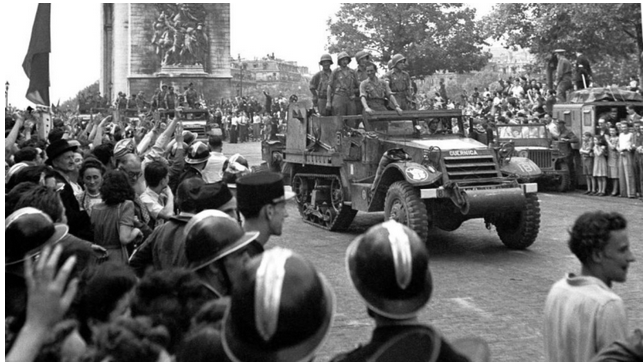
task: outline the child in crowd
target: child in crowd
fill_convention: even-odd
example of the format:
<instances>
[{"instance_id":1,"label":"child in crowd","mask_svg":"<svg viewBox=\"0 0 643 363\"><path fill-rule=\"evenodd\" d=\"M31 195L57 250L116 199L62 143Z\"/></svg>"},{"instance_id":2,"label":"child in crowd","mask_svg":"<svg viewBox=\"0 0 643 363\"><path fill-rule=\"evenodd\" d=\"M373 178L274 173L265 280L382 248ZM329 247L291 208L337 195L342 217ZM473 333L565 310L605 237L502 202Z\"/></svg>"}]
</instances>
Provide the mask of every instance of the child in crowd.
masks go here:
<instances>
[{"instance_id":1,"label":"child in crowd","mask_svg":"<svg viewBox=\"0 0 643 363\"><path fill-rule=\"evenodd\" d=\"M598 196L606 196L607 172L607 161L606 157L608 152L607 148L608 146L606 141L603 137L595 135L593 138L593 145L594 143L593 152L594 156L593 165L593 175L595 182L596 189L594 194Z\"/></svg>"}]
</instances>

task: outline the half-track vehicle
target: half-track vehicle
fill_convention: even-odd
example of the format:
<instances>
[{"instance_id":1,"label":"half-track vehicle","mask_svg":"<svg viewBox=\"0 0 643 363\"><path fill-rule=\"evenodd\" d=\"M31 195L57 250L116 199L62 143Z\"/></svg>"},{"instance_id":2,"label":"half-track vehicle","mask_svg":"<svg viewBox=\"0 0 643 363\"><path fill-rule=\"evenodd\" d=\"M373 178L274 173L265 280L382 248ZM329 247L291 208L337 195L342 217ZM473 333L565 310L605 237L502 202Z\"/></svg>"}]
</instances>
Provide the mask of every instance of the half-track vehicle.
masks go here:
<instances>
[{"instance_id":1,"label":"half-track vehicle","mask_svg":"<svg viewBox=\"0 0 643 363\"><path fill-rule=\"evenodd\" d=\"M502 242L511 249L524 249L534 243L538 234L540 222L540 209L536 183L519 183L517 178L502 176L498 157L511 164L509 149L505 144L497 151L466 136L461 110L405 111L401 116L394 112L384 111L368 116L342 116L322 117L308 113L305 107L292 107L289 113L286 146L283 152L284 172L288 174L300 214L305 222L333 231L347 230L358 211L369 212L384 211L385 219L393 219L414 229L424 241L433 227L448 231L456 230L465 220L482 218L487 228L495 227ZM439 127L432 132L429 123L439 121ZM364 128L356 128L361 122Z\"/></svg>"},{"instance_id":2,"label":"half-track vehicle","mask_svg":"<svg viewBox=\"0 0 643 363\"><path fill-rule=\"evenodd\" d=\"M541 185L553 186L558 192L563 192L569 189L570 183L570 172L564 154L556 145L552 144L552 138L546 125L541 123L496 125L495 147L500 148L510 142L513 147L512 156L517 163L510 163L506 166L501 166L501 170L505 176L517 176L520 182L531 182L536 181ZM518 176L512 168L517 166L522 171L530 171L531 173ZM535 166L518 159L517 158L527 159L533 162ZM540 174L533 172L536 168L540 170Z\"/></svg>"}]
</instances>

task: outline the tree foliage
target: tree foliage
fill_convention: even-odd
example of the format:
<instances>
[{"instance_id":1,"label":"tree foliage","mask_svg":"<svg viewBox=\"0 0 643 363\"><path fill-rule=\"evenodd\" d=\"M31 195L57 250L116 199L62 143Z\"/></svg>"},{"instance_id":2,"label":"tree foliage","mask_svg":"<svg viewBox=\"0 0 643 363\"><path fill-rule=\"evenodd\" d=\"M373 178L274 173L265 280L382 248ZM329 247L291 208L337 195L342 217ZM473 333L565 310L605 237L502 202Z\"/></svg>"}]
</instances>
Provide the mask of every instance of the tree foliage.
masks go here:
<instances>
[{"instance_id":1,"label":"tree foliage","mask_svg":"<svg viewBox=\"0 0 643 363\"><path fill-rule=\"evenodd\" d=\"M641 57L643 50L643 40L641 22L641 3L502 3L494 6L492 12L482 19L484 35L503 42L507 48L527 48L542 61L555 49L562 48L571 52L581 50L594 62L611 61L616 64L633 59L638 60L638 69L642 68ZM633 73L639 72L633 69Z\"/></svg>"},{"instance_id":2,"label":"tree foliage","mask_svg":"<svg viewBox=\"0 0 643 363\"><path fill-rule=\"evenodd\" d=\"M405 55L409 66L407 70L413 78L421 78L441 70L462 73L483 68L487 63L491 55L482 51L483 40L481 30L474 20L475 9L464 7L463 4L435 3L410 4L406 3L344 3L336 15L337 21L328 20L330 33L328 50L333 53L348 52L352 57L358 50L367 49L373 54L373 58L384 68L394 54L401 53Z\"/></svg>"}]
</instances>

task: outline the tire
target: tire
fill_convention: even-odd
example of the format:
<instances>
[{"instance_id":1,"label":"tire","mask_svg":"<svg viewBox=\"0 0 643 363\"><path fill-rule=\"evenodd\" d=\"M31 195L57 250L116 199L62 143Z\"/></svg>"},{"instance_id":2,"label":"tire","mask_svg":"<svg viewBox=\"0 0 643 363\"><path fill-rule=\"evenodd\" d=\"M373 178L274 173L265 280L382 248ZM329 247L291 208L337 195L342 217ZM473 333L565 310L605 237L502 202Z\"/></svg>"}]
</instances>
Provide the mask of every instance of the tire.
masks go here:
<instances>
[{"instance_id":1,"label":"tire","mask_svg":"<svg viewBox=\"0 0 643 363\"><path fill-rule=\"evenodd\" d=\"M401 223L414 230L423 241L427 241L429 226L429 220L426 207L420 196L420 192L406 181L399 181L392 184L389 188L386 195L384 208L385 216L385 220L393 219Z\"/></svg>"},{"instance_id":2,"label":"tire","mask_svg":"<svg viewBox=\"0 0 643 363\"><path fill-rule=\"evenodd\" d=\"M556 186L556 191L559 192L565 192L569 190L570 188L570 183L571 185L569 166L564 162L560 163L560 167L559 171L561 171L559 183Z\"/></svg>"},{"instance_id":3,"label":"tire","mask_svg":"<svg viewBox=\"0 0 643 363\"><path fill-rule=\"evenodd\" d=\"M496 224L496 228L498 235L505 246L509 248L518 250L525 249L534 243L538 235L540 223L540 209L538 196L535 194L527 194L526 199L526 203L524 209L516 213L502 215L500 219Z\"/></svg>"}]
</instances>

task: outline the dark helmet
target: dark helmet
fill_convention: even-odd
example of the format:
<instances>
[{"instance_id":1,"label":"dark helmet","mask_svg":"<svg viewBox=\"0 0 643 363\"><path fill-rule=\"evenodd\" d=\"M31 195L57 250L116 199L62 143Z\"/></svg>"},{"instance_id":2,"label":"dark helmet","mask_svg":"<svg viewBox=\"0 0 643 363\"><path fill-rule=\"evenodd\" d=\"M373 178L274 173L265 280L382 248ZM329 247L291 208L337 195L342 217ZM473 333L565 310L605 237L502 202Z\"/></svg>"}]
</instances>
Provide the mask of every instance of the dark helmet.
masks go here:
<instances>
[{"instance_id":1,"label":"dark helmet","mask_svg":"<svg viewBox=\"0 0 643 363\"><path fill-rule=\"evenodd\" d=\"M17 210L10 215L5 220L5 266L17 265L25 260L25 254L29 258L38 254L43 247L47 244L53 244L57 242L68 233L68 226L63 224L54 224L49 215L35 208L30 207L26 207Z\"/></svg>"},{"instance_id":2,"label":"dark helmet","mask_svg":"<svg viewBox=\"0 0 643 363\"><path fill-rule=\"evenodd\" d=\"M351 60L351 57L347 54L349 53L342 51L344 52L340 52L337 58L338 60L338 64L342 59L347 58L348 58L350 64Z\"/></svg>"},{"instance_id":3,"label":"dark helmet","mask_svg":"<svg viewBox=\"0 0 643 363\"><path fill-rule=\"evenodd\" d=\"M185 162L189 164L198 164L206 161L209 159L210 155L209 149L207 145L200 141L192 144L189 148L185 157Z\"/></svg>"},{"instance_id":4,"label":"dark helmet","mask_svg":"<svg viewBox=\"0 0 643 363\"><path fill-rule=\"evenodd\" d=\"M407 319L415 316L420 309L428 302L432 291L432 281L429 265L429 256L428 251L424 243L413 230L393 220L390 220L372 227L365 233L357 237L350 245L346 253L346 262L351 281L370 309L379 314L391 319Z\"/></svg>"},{"instance_id":5,"label":"dark helmet","mask_svg":"<svg viewBox=\"0 0 643 363\"><path fill-rule=\"evenodd\" d=\"M369 56L371 56L371 53L367 51L363 50L358 52L357 52L355 56L356 61L358 62L363 58Z\"/></svg>"},{"instance_id":6,"label":"dark helmet","mask_svg":"<svg viewBox=\"0 0 643 363\"><path fill-rule=\"evenodd\" d=\"M390 69L395 68L395 67L398 63L402 61L406 61L406 58L401 54L396 54L392 57L391 62Z\"/></svg>"},{"instance_id":7,"label":"dark helmet","mask_svg":"<svg viewBox=\"0 0 643 363\"><path fill-rule=\"evenodd\" d=\"M185 243L185 253L191 269L196 270L200 269L246 246L258 237L259 232L251 232L245 233L238 222L225 213L218 210L210 209L201 212L192 217L184 229Z\"/></svg>"},{"instance_id":8,"label":"dark helmet","mask_svg":"<svg viewBox=\"0 0 643 363\"><path fill-rule=\"evenodd\" d=\"M247 265L247 272L232 293L230 306L224 318L222 331L224 351L232 361L309 361L328 336L334 313L335 298L331 287L322 275L318 273L311 263L291 250L275 247L253 258Z\"/></svg>"},{"instance_id":9,"label":"dark helmet","mask_svg":"<svg viewBox=\"0 0 643 363\"><path fill-rule=\"evenodd\" d=\"M320 65L325 61L330 61L331 64L334 64L332 58L330 54L323 54L320 59L319 63Z\"/></svg>"}]
</instances>

